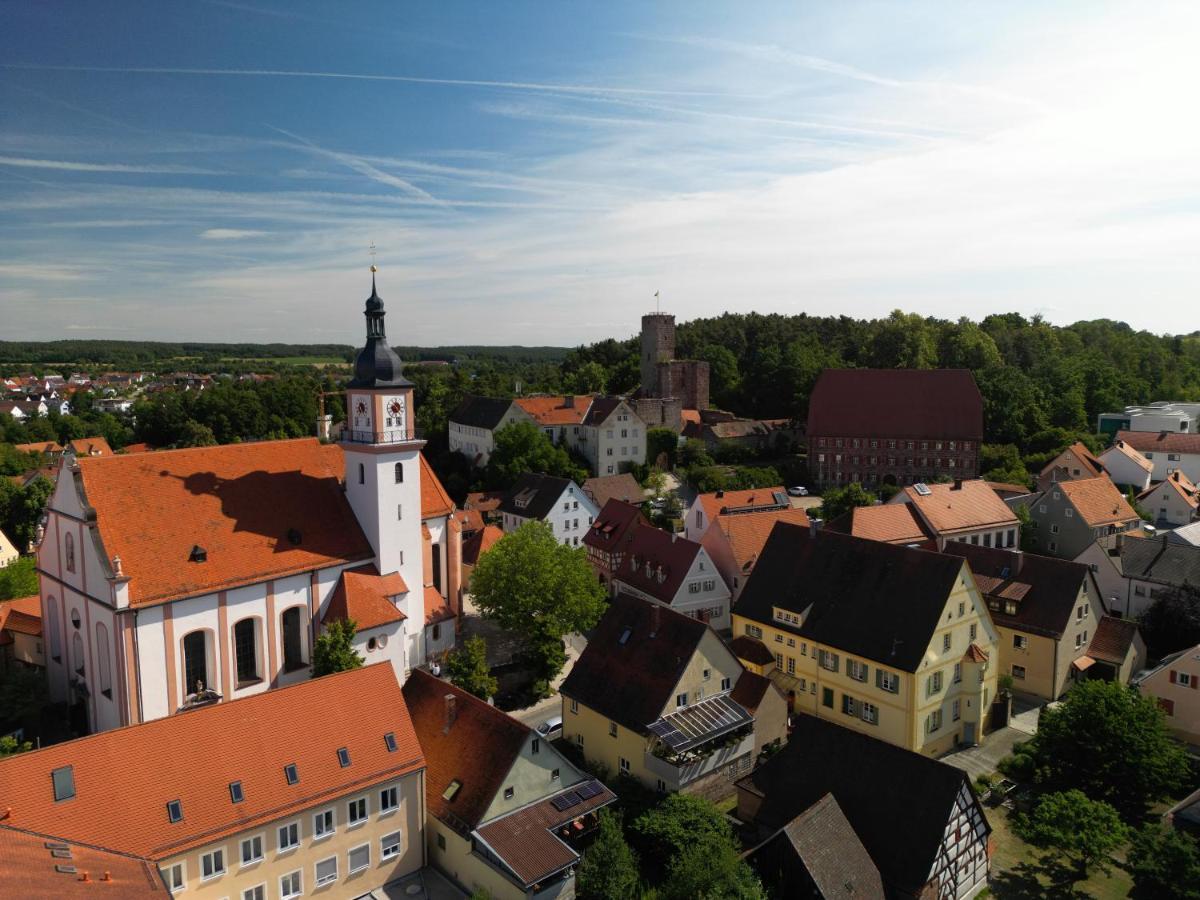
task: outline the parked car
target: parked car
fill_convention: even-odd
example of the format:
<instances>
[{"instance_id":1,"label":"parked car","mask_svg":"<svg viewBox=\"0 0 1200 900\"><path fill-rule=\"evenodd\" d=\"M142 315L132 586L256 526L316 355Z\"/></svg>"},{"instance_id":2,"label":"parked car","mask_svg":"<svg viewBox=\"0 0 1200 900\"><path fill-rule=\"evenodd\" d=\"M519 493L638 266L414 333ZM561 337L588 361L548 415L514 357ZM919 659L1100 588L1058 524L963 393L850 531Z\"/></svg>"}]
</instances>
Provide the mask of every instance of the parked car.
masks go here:
<instances>
[{"instance_id":1,"label":"parked car","mask_svg":"<svg viewBox=\"0 0 1200 900\"><path fill-rule=\"evenodd\" d=\"M787 493L791 496L796 496L798 497L807 496L809 492L804 486L794 486L787 489Z\"/></svg>"},{"instance_id":2,"label":"parked car","mask_svg":"<svg viewBox=\"0 0 1200 900\"><path fill-rule=\"evenodd\" d=\"M536 729L539 735L549 740L561 736L563 721L561 716L556 716L542 722Z\"/></svg>"}]
</instances>

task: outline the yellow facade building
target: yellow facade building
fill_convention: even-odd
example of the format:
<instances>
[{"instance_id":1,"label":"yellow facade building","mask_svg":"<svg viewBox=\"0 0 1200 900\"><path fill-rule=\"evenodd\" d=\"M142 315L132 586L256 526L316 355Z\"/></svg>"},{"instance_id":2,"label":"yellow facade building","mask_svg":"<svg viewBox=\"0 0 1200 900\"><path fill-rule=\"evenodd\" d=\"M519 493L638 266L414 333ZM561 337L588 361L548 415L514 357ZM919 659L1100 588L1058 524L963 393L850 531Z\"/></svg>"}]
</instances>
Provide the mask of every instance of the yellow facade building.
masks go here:
<instances>
[{"instance_id":1,"label":"yellow facade building","mask_svg":"<svg viewBox=\"0 0 1200 900\"><path fill-rule=\"evenodd\" d=\"M418 871L425 863L424 758L391 665L378 664L139 725L118 729L0 760L0 792L8 808L6 825L152 861L167 889L176 896L260 900L316 895L357 897Z\"/></svg>"},{"instance_id":2,"label":"yellow facade building","mask_svg":"<svg viewBox=\"0 0 1200 900\"><path fill-rule=\"evenodd\" d=\"M750 771L765 744L786 740L786 701L766 679L747 671L709 625L662 605L627 595L617 596L595 629L587 647L562 686L564 739L576 745L589 762L634 778L647 787L661 791L689 791L716 797L732 794L734 780Z\"/></svg>"},{"instance_id":3,"label":"yellow facade building","mask_svg":"<svg viewBox=\"0 0 1200 900\"><path fill-rule=\"evenodd\" d=\"M739 655L750 665L762 666L768 652L775 658L766 673L786 695L793 710L826 719L900 747L935 757L961 744L976 744L990 725L990 707L996 696L998 637L970 568L961 558L782 523L775 527L733 614Z\"/></svg>"}]
</instances>

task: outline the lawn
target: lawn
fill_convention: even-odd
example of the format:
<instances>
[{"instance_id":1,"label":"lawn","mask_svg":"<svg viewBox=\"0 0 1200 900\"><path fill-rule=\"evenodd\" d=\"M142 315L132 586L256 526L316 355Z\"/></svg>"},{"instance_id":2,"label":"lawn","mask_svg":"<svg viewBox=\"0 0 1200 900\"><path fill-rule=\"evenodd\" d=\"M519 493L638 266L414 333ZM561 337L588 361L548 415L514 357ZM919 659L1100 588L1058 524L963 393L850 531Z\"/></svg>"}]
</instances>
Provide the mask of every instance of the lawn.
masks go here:
<instances>
[{"instance_id":1,"label":"lawn","mask_svg":"<svg viewBox=\"0 0 1200 900\"><path fill-rule=\"evenodd\" d=\"M1040 864L1041 853L1016 835L1010 821L1010 811L1002 807L987 809L987 818L993 829L994 850L991 861L990 895L1001 900L1032 900L1036 898L1096 898L1100 900L1114 900L1128 896L1133 883L1127 872L1115 865L1110 866L1110 873L1107 877L1094 868L1090 877L1069 887L1052 889L1047 866Z\"/></svg>"}]
</instances>

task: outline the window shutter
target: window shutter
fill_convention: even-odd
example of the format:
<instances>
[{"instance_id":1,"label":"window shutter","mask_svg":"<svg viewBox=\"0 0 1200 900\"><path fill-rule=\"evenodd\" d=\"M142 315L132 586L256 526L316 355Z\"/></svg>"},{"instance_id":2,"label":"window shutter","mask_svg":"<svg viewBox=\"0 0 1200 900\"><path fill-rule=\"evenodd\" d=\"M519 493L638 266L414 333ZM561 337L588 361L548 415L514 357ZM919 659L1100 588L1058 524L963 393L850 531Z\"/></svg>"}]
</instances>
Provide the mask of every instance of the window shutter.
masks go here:
<instances>
[{"instance_id":1,"label":"window shutter","mask_svg":"<svg viewBox=\"0 0 1200 900\"><path fill-rule=\"evenodd\" d=\"M1177 683L1177 674L1175 670L1169 670L1169 683L1173 684Z\"/></svg>"}]
</instances>

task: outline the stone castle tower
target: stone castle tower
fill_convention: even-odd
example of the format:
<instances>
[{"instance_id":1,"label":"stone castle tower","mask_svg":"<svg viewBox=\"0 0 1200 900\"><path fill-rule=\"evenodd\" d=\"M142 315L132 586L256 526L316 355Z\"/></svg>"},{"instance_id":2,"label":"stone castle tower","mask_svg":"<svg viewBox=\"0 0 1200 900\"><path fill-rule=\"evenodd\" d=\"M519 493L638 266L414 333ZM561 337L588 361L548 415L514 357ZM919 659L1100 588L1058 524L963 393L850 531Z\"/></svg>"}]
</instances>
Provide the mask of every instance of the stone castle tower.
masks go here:
<instances>
[{"instance_id":1,"label":"stone castle tower","mask_svg":"<svg viewBox=\"0 0 1200 900\"><path fill-rule=\"evenodd\" d=\"M707 362L694 360L680 360L675 358L675 316L659 312L643 315L642 320L640 369L641 373L641 397L679 401L681 408L703 410L709 408L709 366Z\"/></svg>"}]
</instances>

